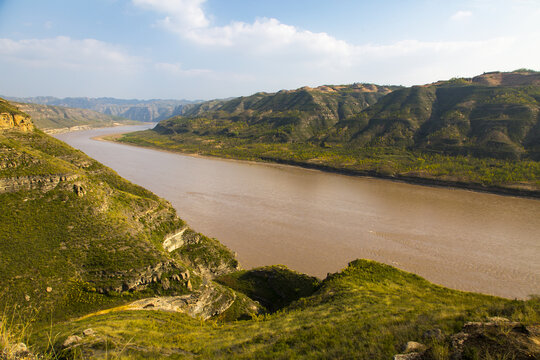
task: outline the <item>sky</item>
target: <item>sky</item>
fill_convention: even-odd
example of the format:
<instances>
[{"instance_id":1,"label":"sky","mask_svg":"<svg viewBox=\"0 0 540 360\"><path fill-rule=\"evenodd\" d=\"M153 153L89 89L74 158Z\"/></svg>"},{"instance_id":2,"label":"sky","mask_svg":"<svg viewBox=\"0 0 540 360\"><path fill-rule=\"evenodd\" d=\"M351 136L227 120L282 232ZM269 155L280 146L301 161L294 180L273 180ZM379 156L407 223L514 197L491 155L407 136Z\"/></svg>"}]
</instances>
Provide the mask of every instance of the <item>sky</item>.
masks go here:
<instances>
[{"instance_id":1,"label":"sky","mask_svg":"<svg viewBox=\"0 0 540 360\"><path fill-rule=\"evenodd\" d=\"M540 70L540 0L215 0L0 0L0 94L7 96L106 97L149 99L208 99L247 95L260 91L273 92L286 89L329 84L374 83L384 85L417 85L455 77L469 77L489 71L509 71L521 68Z\"/></svg>"}]
</instances>

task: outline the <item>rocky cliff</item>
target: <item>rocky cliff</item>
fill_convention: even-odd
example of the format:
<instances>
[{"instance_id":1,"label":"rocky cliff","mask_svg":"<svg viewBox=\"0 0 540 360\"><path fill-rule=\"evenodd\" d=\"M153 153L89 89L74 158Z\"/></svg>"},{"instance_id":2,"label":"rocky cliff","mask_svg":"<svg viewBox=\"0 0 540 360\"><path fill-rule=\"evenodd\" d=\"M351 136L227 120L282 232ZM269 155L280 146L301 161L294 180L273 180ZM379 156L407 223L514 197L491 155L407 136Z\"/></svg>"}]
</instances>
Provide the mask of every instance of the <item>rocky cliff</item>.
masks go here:
<instances>
[{"instance_id":1,"label":"rocky cliff","mask_svg":"<svg viewBox=\"0 0 540 360\"><path fill-rule=\"evenodd\" d=\"M5 100L0 98L0 129L15 129L20 130L25 132L30 131L34 128L34 126L29 116L26 114L20 111L14 106Z\"/></svg>"}]
</instances>

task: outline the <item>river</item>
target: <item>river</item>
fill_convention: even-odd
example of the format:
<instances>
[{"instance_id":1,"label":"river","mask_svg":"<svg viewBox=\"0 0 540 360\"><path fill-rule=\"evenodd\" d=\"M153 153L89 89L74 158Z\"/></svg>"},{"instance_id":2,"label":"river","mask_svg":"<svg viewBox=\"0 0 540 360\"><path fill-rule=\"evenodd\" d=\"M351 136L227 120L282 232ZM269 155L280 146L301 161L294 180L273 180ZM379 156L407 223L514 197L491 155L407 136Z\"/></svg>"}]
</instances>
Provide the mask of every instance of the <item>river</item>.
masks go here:
<instances>
[{"instance_id":1,"label":"river","mask_svg":"<svg viewBox=\"0 0 540 360\"><path fill-rule=\"evenodd\" d=\"M295 270L324 278L327 273L339 271L351 260L361 258L377 260L420 275L431 281L451 288L485 293L511 298L525 298L531 294L540 294L540 200L475 192L466 190L424 186L364 177L354 177L282 165L246 162L189 156L90 139L106 134L139 130L149 126L131 126L68 133L55 136L112 168L121 176L152 191L171 202L180 216L196 230L210 237L215 237L238 254L238 259L244 268L274 264L284 264Z\"/></svg>"}]
</instances>

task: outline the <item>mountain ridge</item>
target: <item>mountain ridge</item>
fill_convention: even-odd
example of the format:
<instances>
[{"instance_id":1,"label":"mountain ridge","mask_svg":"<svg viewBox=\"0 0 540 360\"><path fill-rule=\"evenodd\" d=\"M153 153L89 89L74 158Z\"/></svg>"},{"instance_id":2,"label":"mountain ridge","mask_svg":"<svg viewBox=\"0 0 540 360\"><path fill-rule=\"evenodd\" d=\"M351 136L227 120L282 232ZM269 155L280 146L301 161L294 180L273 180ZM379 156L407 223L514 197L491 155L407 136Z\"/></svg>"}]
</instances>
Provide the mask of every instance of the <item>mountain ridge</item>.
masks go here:
<instances>
[{"instance_id":1,"label":"mountain ridge","mask_svg":"<svg viewBox=\"0 0 540 360\"><path fill-rule=\"evenodd\" d=\"M370 104L362 103L367 93L365 88L360 96L351 96L346 92L357 85L297 89L270 94L259 93L226 101L212 101L185 108L183 114L160 122L154 129L123 135L118 141L168 150L248 160L269 161L349 174L375 176L423 184L460 187L477 190L534 197L540 196L540 98L539 72L520 70L512 73L490 72L471 79L457 78L425 85L389 88ZM338 92L327 91L340 88ZM491 85L477 85L486 82Z\"/></svg>"},{"instance_id":2,"label":"mountain ridge","mask_svg":"<svg viewBox=\"0 0 540 360\"><path fill-rule=\"evenodd\" d=\"M31 116L32 120L37 127L46 133L51 134L83 129L88 129L96 127L108 127L123 124L127 125L132 124L139 124L136 121L121 117L103 114L96 111L85 109L72 108L60 106L35 104L29 103L14 103L20 110Z\"/></svg>"},{"instance_id":3,"label":"mountain ridge","mask_svg":"<svg viewBox=\"0 0 540 360\"><path fill-rule=\"evenodd\" d=\"M85 97L74 97L60 98L49 96L27 97L14 97L4 96L7 100L23 103L32 103L42 105L50 105L93 110L108 115L122 117L137 121L156 122L165 119L178 113L181 109L183 105L192 103L198 101L165 99L151 99L147 100L129 99L120 99L108 97L95 98Z\"/></svg>"}]
</instances>

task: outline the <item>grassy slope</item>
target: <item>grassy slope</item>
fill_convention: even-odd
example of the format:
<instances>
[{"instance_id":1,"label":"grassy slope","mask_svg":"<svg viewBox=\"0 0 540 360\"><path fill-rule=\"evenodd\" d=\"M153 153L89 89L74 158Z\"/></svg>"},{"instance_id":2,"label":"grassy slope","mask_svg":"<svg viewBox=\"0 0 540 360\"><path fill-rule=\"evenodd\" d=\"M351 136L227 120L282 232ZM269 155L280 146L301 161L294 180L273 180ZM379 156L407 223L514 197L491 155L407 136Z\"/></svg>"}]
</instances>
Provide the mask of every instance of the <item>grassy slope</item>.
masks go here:
<instances>
[{"instance_id":1,"label":"grassy slope","mask_svg":"<svg viewBox=\"0 0 540 360\"><path fill-rule=\"evenodd\" d=\"M455 80L439 84L423 87L414 87L395 91L358 115L356 119L339 123L330 135L326 138L327 142L349 143L354 147L385 145L395 147L405 147L454 155L458 154L509 159L531 158L539 161L540 131L539 115L540 105L540 85L506 86L484 86L462 80Z\"/></svg>"},{"instance_id":2,"label":"grassy slope","mask_svg":"<svg viewBox=\"0 0 540 360\"><path fill-rule=\"evenodd\" d=\"M212 103L199 105L197 112L186 112L186 116L163 121L156 129L124 135L120 140L132 144L184 152L240 159L274 161L357 174L363 174L404 179L410 181L445 184L538 196L540 192L540 162L536 161L540 138L539 85L515 85L501 82L502 86L483 86L481 82L458 79L425 87L416 87L396 90L361 112L350 112L331 127L321 127L308 138L296 135L302 127L289 125L303 122L293 120L304 113L289 114L281 126L274 111L257 121L247 121L230 109L223 109L243 101L242 109L246 107L244 98L234 99L218 106ZM282 112L289 108L288 101L282 101ZM338 96L331 93L324 93L325 97ZM276 95L271 98L277 102L280 98ZM531 81L526 74L524 81Z\"/></svg>"},{"instance_id":3,"label":"grassy slope","mask_svg":"<svg viewBox=\"0 0 540 360\"><path fill-rule=\"evenodd\" d=\"M137 124L138 122L121 117L103 114L92 110L71 108L56 106L21 103L16 104L18 108L31 116L36 126L40 129L47 131L58 129L62 129L77 126L102 127L113 126L117 123L128 124Z\"/></svg>"},{"instance_id":4,"label":"grassy slope","mask_svg":"<svg viewBox=\"0 0 540 360\"><path fill-rule=\"evenodd\" d=\"M484 320L488 316L500 315L529 324L540 321L540 304L539 300L513 301L477 294L461 292L434 285L419 277L373 261L359 260L352 263L344 270L327 278L315 294L299 300L283 310L271 315L260 316L252 320L228 323L202 322L184 315L159 312L115 312L91 317L54 327L52 331L59 334L56 340L60 344L68 335L81 333L84 329L92 328L98 336L85 338L82 350L85 356L104 356L106 348L109 355L125 358L163 357L216 359L225 358L289 359L293 358L390 359L408 340L417 340L432 346L432 352L442 360L450 345L445 341L432 342L421 338L426 330L440 328L446 336L459 330L465 321ZM42 337L34 339L38 344L47 341Z\"/></svg>"},{"instance_id":5,"label":"grassy slope","mask_svg":"<svg viewBox=\"0 0 540 360\"><path fill-rule=\"evenodd\" d=\"M166 234L184 226L171 206L151 193L122 179L111 170L64 144L40 132L22 133L15 131L6 131L0 134L0 161L11 165L0 173L4 180L24 176L42 176L46 179L60 175L78 178L59 182L51 191L42 186L0 194L0 213L1 235L0 247L1 299L3 304L21 304L40 307L44 316L52 310L60 318L101 307L104 303L128 300L133 294L106 296L95 293L95 287L117 286L127 279L130 269L140 269L169 259L160 247L160 243ZM74 190L75 183L86 191L85 196L78 196ZM51 293L45 290L51 286ZM108 272L112 276L102 276Z\"/></svg>"},{"instance_id":6,"label":"grassy slope","mask_svg":"<svg viewBox=\"0 0 540 360\"><path fill-rule=\"evenodd\" d=\"M279 142L304 141L312 137L320 135L341 119L345 119L374 103L381 97L397 87L379 87L369 84L358 84L345 86L325 86L313 89L305 88L289 91L284 90L277 93L258 93L251 96L237 98L227 101L213 101L191 106L187 106L183 109L182 116L168 120L156 129L165 133L178 132L204 133L206 135L221 135L254 141L273 142Z\"/></svg>"},{"instance_id":7,"label":"grassy slope","mask_svg":"<svg viewBox=\"0 0 540 360\"><path fill-rule=\"evenodd\" d=\"M170 254L163 250L162 243L166 236L186 226L169 203L148 191L121 178L114 172L78 151L38 130L26 134L16 130L0 131L0 182L17 182L27 177L35 180L34 186L0 192L0 302L2 308L15 306L37 314L38 321L64 319L147 296L183 294L188 292L185 284L172 282L167 290L157 282L135 291L117 291L123 284L137 279L147 268L172 261L178 266L165 271L168 277L186 270L190 270L192 286L196 289L201 280L195 274L229 271L237 267L237 261L229 250L215 240L189 230L185 231L185 239L196 237L196 242L187 244ZM77 194L77 189L83 188L83 193Z\"/></svg>"},{"instance_id":8,"label":"grassy slope","mask_svg":"<svg viewBox=\"0 0 540 360\"><path fill-rule=\"evenodd\" d=\"M320 280L314 277L295 272L282 265L276 265L257 268L248 271L244 270L231 273L220 276L215 280L220 284L225 285L244 294L257 301L262 305L270 312L274 312L287 306L298 299L312 295L320 286Z\"/></svg>"}]
</instances>

